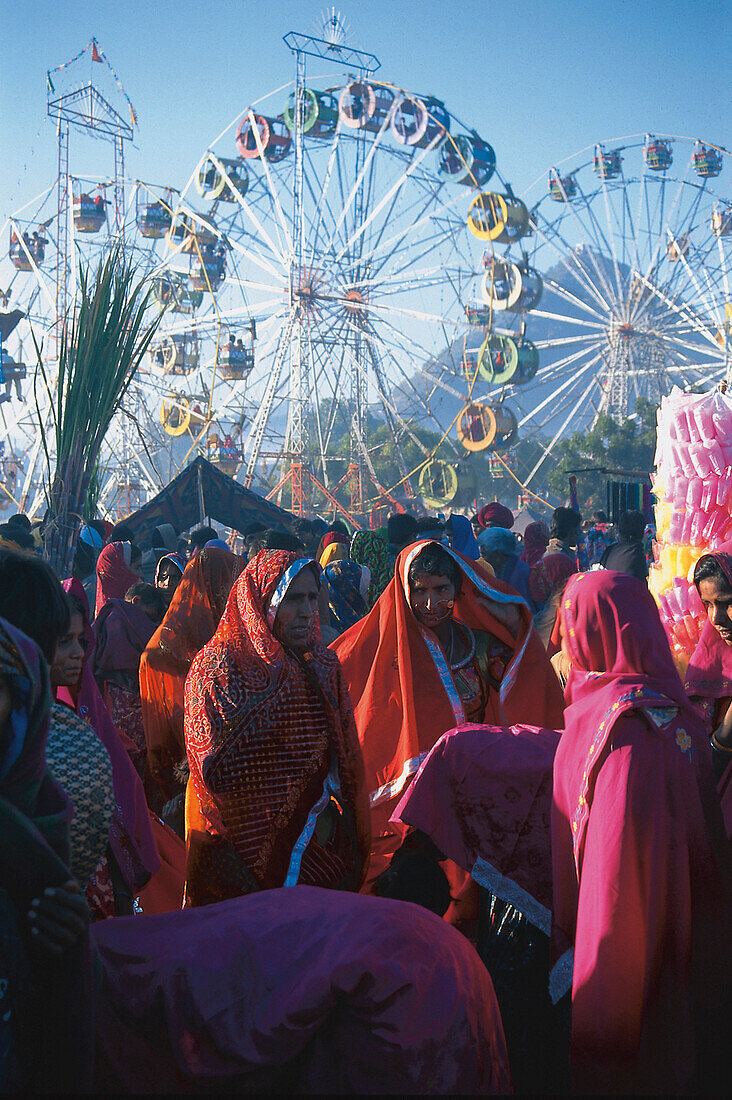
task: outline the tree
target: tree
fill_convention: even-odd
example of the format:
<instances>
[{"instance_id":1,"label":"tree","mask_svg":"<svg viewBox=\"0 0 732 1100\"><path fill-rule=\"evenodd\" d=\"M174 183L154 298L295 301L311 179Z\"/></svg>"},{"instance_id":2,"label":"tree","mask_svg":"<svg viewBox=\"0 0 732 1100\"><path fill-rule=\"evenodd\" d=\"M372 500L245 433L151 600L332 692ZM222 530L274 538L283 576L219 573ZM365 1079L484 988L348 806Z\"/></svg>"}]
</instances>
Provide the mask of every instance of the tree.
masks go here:
<instances>
[{"instance_id":1,"label":"tree","mask_svg":"<svg viewBox=\"0 0 732 1100\"><path fill-rule=\"evenodd\" d=\"M87 268L80 268L78 300L65 320L60 339L57 386L53 390L42 360L42 350L34 339L40 373L51 404L55 441L55 469L41 419L42 438L49 471L48 510L45 531L47 556L60 577L70 575L75 546L84 506L93 480L104 437L159 324L160 314L150 323L144 323L152 288L148 278L135 282L135 272L119 244L113 247L92 278Z\"/></svg>"},{"instance_id":2,"label":"tree","mask_svg":"<svg viewBox=\"0 0 732 1100\"><path fill-rule=\"evenodd\" d=\"M605 506L607 470L650 473L653 466L656 437L656 407L644 398L638 398L633 416L619 423L607 416L599 417L594 427L586 433L575 433L559 443L547 463L548 470L546 480L548 488L559 497L566 498L568 493L569 470L585 471L577 474L578 499L580 507L588 511Z\"/></svg>"}]
</instances>

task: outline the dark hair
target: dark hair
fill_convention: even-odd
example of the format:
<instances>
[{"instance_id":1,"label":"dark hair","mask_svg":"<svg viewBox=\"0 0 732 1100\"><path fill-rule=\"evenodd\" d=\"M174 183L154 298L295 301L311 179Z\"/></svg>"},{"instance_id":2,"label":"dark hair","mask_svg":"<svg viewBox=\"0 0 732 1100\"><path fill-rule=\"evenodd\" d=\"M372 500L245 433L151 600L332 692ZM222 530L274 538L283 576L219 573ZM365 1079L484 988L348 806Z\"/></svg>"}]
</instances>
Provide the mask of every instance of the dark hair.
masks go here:
<instances>
[{"instance_id":1,"label":"dark hair","mask_svg":"<svg viewBox=\"0 0 732 1100\"><path fill-rule=\"evenodd\" d=\"M189 536L189 544L192 549L202 549L207 542L219 537L217 531L209 526L200 526L192 531Z\"/></svg>"},{"instance_id":2,"label":"dark hair","mask_svg":"<svg viewBox=\"0 0 732 1100\"><path fill-rule=\"evenodd\" d=\"M550 530L550 538L555 538L564 541L570 534L578 529L581 523L581 514L573 508L559 507L554 510L552 516Z\"/></svg>"},{"instance_id":3,"label":"dark hair","mask_svg":"<svg viewBox=\"0 0 732 1100\"><path fill-rule=\"evenodd\" d=\"M96 555L94 549L82 540L78 539L74 553L72 571L72 575L82 581L95 571Z\"/></svg>"},{"instance_id":4,"label":"dark hair","mask_svg":"<svg viewBox=\"0 0 732 1100\"><path fill-rule=\"evenodd\" d=\"M723 586L728 589L732 590L732 585L729 579L712 554L704 554L697 562L694 569L693 580L697 590L701 581L709 579L716 579L722 582Z\"/></svg>"},{"instance_id":5,"label":"dark hair","mask_svg":"<svg viewBox=\"0 0 732 1100\"><path fill-rule=\"evenodd\" d=\"M31 534L21 525L8 522L4 524L0 525L0 537L6 541L11 542L20 549L31 551L35 549L35 543Z\"/></svg>"},{"instance_id":6,"label":"dark hair","mask_svg":"<svg viewBox=\"0 0 732 1100\"><path fill-rule=\"evenodd\" d=\"M68 633L70 621L69 603L57 577L50 565L34 555L18 552L5 548L0 548L0 616L22 631L38 645L48 662L52 663L59 639Z\"/></svg>"},{"instance_id":7,"label":"dark hair","mask_svg":"<svg viewBox=\"0 0 732 1100\"><path fill-rule=\"evenodd\" d=\"M255 555L265 548L265 532L253 536L247 548L247 557L250 562Z\"/></svg>"},{"instance_id":8,"label":"dark hair","mask_svg":"<svg viewBox=\"0 0 732 1100\"><path fill-rule=\"evenodd\" d=\"M593 513L593 521L596 523L608 523L608 518L607 513L603 510L598 510Z\"/></svg>"},{"instance_id":9,"label":"dark hair","mask_svg":"<svg viewBox=\"0 0 732 1100\"><path fill-rule=\"evenodd\" d=\"M637 510L627 510L621 514L619 521L619 532L620 538L627 542L637 542L642 540L646 524L646 520L644 514Z\"/></svg>"},{"instance_id":10,"label":"dark hair","mask_svg":"<svg viewBox=\"0 0 732 1100\"><path fill-rule=\"evenodd\" d=\"M342 520L336 519L328 526L328 532L337 533L350 537L350 533L346 525Z\"/></svg>"},{"instance_id":11,"label":"dark hair","mask_svg":"<svg viewBox=\"0 0 732 1100\"><path fill-rule=\"evenodd\" d=\"M69 592L66 596L69 606L71 616L80 615L83 620L88 617L88 610L84 605L81 599L73 593Z\"/></svg>"},{"instance_id":12,"label":"dark hair","mask_svg":"<svg viewBox=\"0 0 732 1100\"><path fill-rule=\"evenodd\" d=\"M125 593L125 600L130 602L134 599L138 599L143 608L147 608L155 611L161 619L167 610L166 605L158 589L153 585L149 583L140 581L131 586Z\"/></svg>"},{"instance_id":13,"label":"dark hair","mask_svg":"<svg viewBox=\"0 0 732 1100\"><path fill-rule=\"evenodd\" d=\"M458 594L461 588L462 572L454 558L442 547L438 544L430 544L421 551L410 565L408 576L410 584L415 583L419 575L442 576L448 577Z\"/></svg>"},{"instance_id":14,"label":"dark hair","mask_svg":"<svg viewBox=\"0 0 732 1100\"><path fill-rule=\"evenodd\" d=\"M416 528L414 537L417 538L421 533L426 532L430 533L435 532L440 532L444 530L444 524L434 516L424 516L415 521Z\"/></svg>"},{"instance_id":15,"label":"dark hair","mask_svg":"<svg viewBox=\"0 0 732 1100\"><path fill-rule=\"evenodd\" d=\"M258 521L253 521L243 527L241 534L246 538L266 530L266 525Z\"/></svg>"},{"instance_id":16,"label":"dark hair","mask_svg":"<svg viewBox=\"0 0 732 1100\"><path fill-rule=\"evenodd\" d=\"M30 518L25 513L17 513L10 516L7 521L7 525L15 526L24 530L30 533L32 526Z\"/></svg>"},{"instance_id":17,"label":"dark hair","mask_svg":"<svg viewBox=\"0 0 732 1100\"><path fill-rule=\"evenodd\" d=\"M118 542L128 542L133 543L135 536L134 532L130 526L123 522L113 525L112 530L107 538L107 543Z\"/></svg>"},{"instance_id":18,"label":"dark hair","mask_svg":"<svg viewBox=\"0 0 732 1100\"><path fill-rule=\"evenodd\" d=\"M298 537L291 533L274 529L269 529L264 532L262 536L262 549L273 549L293 551L299 551L305 549L303 542Z\"/></svg>"},{"instance_id":19,"label":"dark hair","mask_svg":"<svg viewBox=\"0 0 732 1100\"><path fill-rule=\"evenodd\" d=\"M396 513L389 516L387 522L387 532L388 542L393 546L400 548L408 544L415 539L418 530L417 521L413 515L406 513Z\"/></svg>"}]
</instances>

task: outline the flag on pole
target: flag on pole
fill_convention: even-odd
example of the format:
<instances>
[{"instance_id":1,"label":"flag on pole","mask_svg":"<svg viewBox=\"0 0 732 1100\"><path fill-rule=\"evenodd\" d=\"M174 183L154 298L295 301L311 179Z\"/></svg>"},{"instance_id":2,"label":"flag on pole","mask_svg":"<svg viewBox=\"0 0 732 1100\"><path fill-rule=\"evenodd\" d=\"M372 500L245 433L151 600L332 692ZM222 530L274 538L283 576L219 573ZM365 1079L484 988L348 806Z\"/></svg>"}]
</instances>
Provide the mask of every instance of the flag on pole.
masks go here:
<instances>
[{"instance_id":1,"label":"flag on pole","mask_svg":"<svg viewBox=\"0 0 732 1100\"><path fill-rule=\"evenodd\" d=\"M51 79L50 71L47 71L47 89L49 93L55 93L55 88Z\"/></svg>"},{"instance_id":2,"label":"flag on pole","mask_svg":"<svg viewBox=\"0 0 732 1100\"><path fill-rule=\"evenodd\" d=\"M97 46L97 42L94 37L92 40L92 61L95 61L101 63L103 62L103 58L99 51Z\"/></svg>"}]
</instances>

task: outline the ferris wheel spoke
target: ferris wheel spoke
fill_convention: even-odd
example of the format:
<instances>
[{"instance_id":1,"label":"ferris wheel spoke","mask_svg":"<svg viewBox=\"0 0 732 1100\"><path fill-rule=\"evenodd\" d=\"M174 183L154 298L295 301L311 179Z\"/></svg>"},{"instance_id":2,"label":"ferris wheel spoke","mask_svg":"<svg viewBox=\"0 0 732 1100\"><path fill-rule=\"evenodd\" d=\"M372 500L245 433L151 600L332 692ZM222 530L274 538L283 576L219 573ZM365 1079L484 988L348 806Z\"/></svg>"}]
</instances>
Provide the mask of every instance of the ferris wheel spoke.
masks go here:
<instances>
[{"instance_id":1,"label":"ferris wheel spoke","mask_svg":"<svg viewBox=\"0 0 732 1100\"><path fill-rule=\"evenodd\" d=\"M401 227L399 231L386 240L382 240L378 247L373 249L363 257L364 260L373 261L377 255L385 254L382 267L399 247L406 247L406 243L411 235L420 230L425 225L436 220L439 215L450 211L464 200L462 196L457 195L448 202L442 203L437 210L431 210L427 214L411 223ZM447 235L443 231L442 238Z\"/></svg>"},{"instance_id":2,"label":"ferris wheel spoke","mask_svg":"<svg viewBox=\"0 0 732 1100\"><path fill-rule=\"evenodd\" d=\"M544 350L557 347L564 347L572 344L587 343L589 340L593 342L597 340L597 334L583 334L578 336L553 338L544 340L533 340L532 343L537 350Z\"/></svg>"},{"instance_id":3,"label":"ferris wheel spoke","mask_svg":"<svg viewBox=\"0 0 732 1100\"><path fill-rule=\"evenodd\" d=\"M293 240L290 228L285 218L277 189L274 184L270 164L266 157L259 130L253 111L250 109L248 113L250 128L250 133L254 136L257 147L259 163L264 172L272 202L284 239L284 246L278 232L281 254L290 256L293 252Z\"/></svg>"},{"instance_id":4,"label":"ferris wheel spoke","mask_svg":"<svg viewBox=\"0 0 732 1100\"><path fill-rule=\"evenodd\" d=\"M323 179L320 185L319 192L306 244L309 250L310 262L314 262L321 230L324 226L324 215L327 210L331 213L328 203L328 194L333 173L334 165L339 152L343 127L341 117L339 116ZM315 169L311 158L311 164L315 174Z\"/></svg>"},{"instance_id":5,"label":"ferris wheel spoke","mask_svg":"<svg viewBox=\"0 0 732 1100\"><path fill-rule=\"evenodd\" d=\"M571 292L553 279L543 277L543 281L544 287L549 289L553 293L567 302L576 306L593 317L602 324L606 324L606 317L597 309Z\"/></svg>"},{"instance_id":6,"label":"ferris wheel spoke","mask_svg":"<svg viewBox=\"0 0 732 1100\"><path fill-rule=\"evenodd\" d=\"M436 138L421 151L419 156L415 156L405 170L387 191L371 212L353 232L340 252L336 257L337 260L360 238L388 204L394 194L401 190L429 153L433 151L437 143ZM369 255L369 259L373 257Z\"/></svg>"},{"instance_id":7,"label":"ferris wheel spoke","mask_svg":"<svg viewBox=\"0 0 732 1100\"><path fill-rule=\"evenodd\" d=\"M541 224L537 224L535 231L536 235L542 238L547 245L555 250L566 270L578 280L583 288L596 302L605 316L609 316L612 312L610 304L603 296L580 258L576 249L572 247L563 235L559 232L554 222L550 228L547 224L547 230L551 232L551 237L542 229Z\"/></svg>"},{"instance_id":8,"label":"ferris wheel spoke","mask_svg":"<svg viewBox=\"0 0 732 1100\"><path fill-rule=\"evenodd\" d=\"M387 130L386 120L384 124L376 135L352 186L347 198L343 201L341 209L325 249L327 253L334 247L335 236L339 233L353 207L357 194L362 186L366 174L373 159L381 145ZM347 236L342 249L336 256L336 262L346 253L353 243L353 238Z\"/></svg>"},{"instance_id":9,"label":"ferris wheel spoke","mask_svg":"<svg viewBox=\"0 0 732 1100\"><path fill-rule=\"evenodd\" d=\"M577 225L580 235L580 242L583 237L592 239L594 247L587 250L588 257L594 269L599 284L603 289L605 297L605 307L610 313L616 301L616 295L598 263L598 254L602 254L602 244L597 238L594 231L598 226L597 220L592 212L586 196L578 184L578 193L582 199L589 219L586 223L580 216L577 205L572 199L565 204L568 208L567 217ZM572 260L585 271L585 275L589 278L589 274L579 260L576 248L572 253Z\"/></svg>"},{"instance_id":10,"label":"ferris wheel spoke","mask_svg":"<svg viewBox=\"0 0 732 1100\"><path fill-rule=\"evenodd\" d=\"M597 380L593 377L590 382L577 401L571 408L569 413L558 429L542 455L523 482L526 488L552 453L554 447L568 426L573 420L577 412L588 399L592 390L597 384ZM594 363L590 362L585 370L589 369Z\"/></svg>"},{"instance_id":11,"label":"ferris wheel spoke","mask_svg":"<svg viewBox=\"0 0 732 1100\"><path fill-rule=\"evenodd\" d=\"M607 181L603 180L600 190L603 196L608 227L608 235L604 231L596 214L580 184L578 182L578 193L582 200L587 216L588 222L596 231L595 241L596 251L612 261L615 278L615 287L613 288L611 282L602 275L604 285L609 299L617 306L622 296L622 291L616 251L610 216ZM571 207L577 212L574 203L570 203Z\"/></svg>"},{"instance_id":12,"label":"ferris wheel spoke","mask_svg":"<svg viewBox=\"0 0 732 1100\"><path fill-rule=\"evenodd\" d=\"M602 357L598 353L577 370L556 389L544 399L528 414L519 421L519 429L532 420L534 416L545 409L561 395L571 388L576 387L592 365ZM569 360L574 363L588 354L585 348L582 352L574 354Z\"/></svg>"},{"instance_id":13,"label":"ferris wheel spoke","mask_svg":"<svg viewBox=\"0 0 732 1100\"><path fill-rule=\"evenodd\" d=\"M385 381L385 377L378 356L378 348L389 359L393 366L408 388L416 397L419 407L423 407L423 398L395 355L393 347L371 327L368 331L370 353L375 364L378 363L378 371L377 386L385 413L388 409L395 420L424 453L424 446L415 434L394 403L393 397ZM402 335L398 330L390 329L390 333L395 339L402 351L408 354L410 349L401 343Z\"/></svg>"},{"instance_id":14,"label":"ferris wheel spoke","mask_svg":"<svg viewBox=\"0 0 732 1100\"><path fill-rule=\"evenodd\" d=\"M439 229L428 236L422 236L418 242L408 242L405 238L401 241L381 264L370 270L374 280L383 282L394 279L419 263L436 250L444 247L448 240L448 234L443 230ZM385 271L386 264L391 261L393 270ZM396 267L397 262L402 266Z\"/></svg>"}]
</instances>

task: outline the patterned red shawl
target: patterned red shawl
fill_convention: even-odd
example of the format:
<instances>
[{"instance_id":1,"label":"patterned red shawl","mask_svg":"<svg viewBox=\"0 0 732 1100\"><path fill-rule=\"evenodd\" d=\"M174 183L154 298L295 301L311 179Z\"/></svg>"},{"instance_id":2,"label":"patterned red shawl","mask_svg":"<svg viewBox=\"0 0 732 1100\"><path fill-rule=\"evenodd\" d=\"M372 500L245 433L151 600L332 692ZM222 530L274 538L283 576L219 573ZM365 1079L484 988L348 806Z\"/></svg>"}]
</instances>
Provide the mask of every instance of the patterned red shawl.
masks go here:
<instances>
[{"instance_id":1,"label":"patterned red shawl","mask_svg":"<svg viewBox=\"0 0 732 1100\"><path fill-rule=\"evenodd\" d=\"M188 859L187 892L190 905L202 904L258 889L301 883L357 889L363 876L369 841L362 765L350 703L336 657L322 645L317 615L307 656L299 657L284 648L270 629L277 605L298 573L313 561L292 551L262 551L254 557L235 584L215 635L194 660L185 685L185 739L191 775L188 799ZM326 830L321 811L329 807L336 822Z\"/></svg>"}]
</instances>

